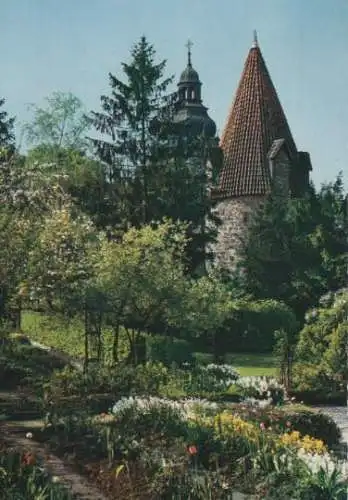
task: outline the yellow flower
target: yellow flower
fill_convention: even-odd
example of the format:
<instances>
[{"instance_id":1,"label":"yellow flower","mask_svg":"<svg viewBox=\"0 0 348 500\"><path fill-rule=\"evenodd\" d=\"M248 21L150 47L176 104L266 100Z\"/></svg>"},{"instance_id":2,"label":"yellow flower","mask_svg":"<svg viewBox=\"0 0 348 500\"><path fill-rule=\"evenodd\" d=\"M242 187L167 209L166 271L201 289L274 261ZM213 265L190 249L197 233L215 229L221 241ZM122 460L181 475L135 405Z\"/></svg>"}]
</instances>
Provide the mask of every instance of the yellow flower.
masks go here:
<instances>
[{"instance_id":1,"label":"yellow flower","mask_svg":"<svg viewBox=\"0 0 348 500\"><path fill-rule=\"evenodd\" d=\"M327 452L327 448L323 442L323 441L313 438L308 435L302 437L298 431L292 431L294 432L282 434L283 435L279 436L278 443L281 446L287 446L299 448L303 448L306 452L320 454Z\"/></svg>"},{"instance_id":2,"label":"yellow flower","mask_svg":"<svg viewBox=\"0 0 348 500\"><path fill-rule=\"evenodd\" d=\"M225 411L214 417L213 423L213 427L215 431L219 434L224 436L241 435L246 438L254 440L258 438L259 431L253 424L249 423L237 416L231 414Z\"/></svg>"}]
</instances>

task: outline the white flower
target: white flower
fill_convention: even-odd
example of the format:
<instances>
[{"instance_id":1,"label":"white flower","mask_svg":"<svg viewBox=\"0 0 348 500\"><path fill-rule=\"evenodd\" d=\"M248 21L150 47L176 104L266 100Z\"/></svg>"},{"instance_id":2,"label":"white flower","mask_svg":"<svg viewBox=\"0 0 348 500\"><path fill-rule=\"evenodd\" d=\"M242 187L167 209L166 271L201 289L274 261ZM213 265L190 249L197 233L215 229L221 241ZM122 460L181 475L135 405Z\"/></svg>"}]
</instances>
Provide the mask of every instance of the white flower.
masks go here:
<instances>
[{"instance_id":1,"label":"white flower","mask_svg":"<svg viewBox=\"0 0 348 500\"><path fill-rule=\"evenodd\" d=\"M316 474L322 469L330 474L336 469L345 479L347 475L347 462L338 460L328 453L320 454L310 453L306 451L302 448L300 448L297 453L298 457L305 462L310 471L314 474Z\"/></svg>"},{"instance_id":2,"label":"white flower","mask_svg":"<svg viewBox=\"0 0 348 500\"><path fill-rule=\"evenodd\" d=\"M194 414L203 412L206 410L215 410L219 407L216 403L197 398L185 399L179 401L175 401L165 398L154 397L124 397L115 403L112 409L112 413L117 416L121 415L126 411L130 409L136 410L140 414L145 414L156 408L167 408L177 413L182 418L188 418Z\"/></svg>"},{"instance_id":3,"label":"white flower","mask_svg":"<svg viewBox=\"0 0 348 500\"><path fill-rule=\"evenodd\" d=\"M268 400L272 396L272 392L281 395L285 400L286 394L285 387L281 384L274 378L268 377L261 377L251 376L247 377L242 377L235 383L245 391L246 395L251 394L256 394L260 397L264 398L264 395L266 392Z\"/></svg>"}]
</instances>

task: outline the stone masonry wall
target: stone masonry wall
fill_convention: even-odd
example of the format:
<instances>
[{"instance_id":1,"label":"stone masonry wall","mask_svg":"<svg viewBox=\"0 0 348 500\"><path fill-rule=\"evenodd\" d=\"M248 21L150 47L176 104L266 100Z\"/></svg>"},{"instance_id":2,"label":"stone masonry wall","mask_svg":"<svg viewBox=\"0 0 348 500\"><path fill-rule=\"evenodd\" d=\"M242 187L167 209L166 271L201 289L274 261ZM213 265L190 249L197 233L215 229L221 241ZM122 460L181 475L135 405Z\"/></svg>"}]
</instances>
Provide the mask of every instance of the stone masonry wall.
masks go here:
<instances>
[{"instance_id":1,"label":"stone masonry wall","mask_svg":"<svg viewBox=\"0 0 348 500\"><path fill-rule=\"evenodd\" d=\"M213 248L214 256L214 263L219 267L230 269L234 267L238 259L238 254L241 244L241 240L245 234L250 219L264 199L262 196L244 196L246 197L233 198L219 202L215 210L222 223L220 227L216 243Z\"/></svg>"},{"instance_id":2,"label":"stone masonry wall","mask_svg":"<svg viewBox=\"0 0 348 500\"><path fill-rule=\"evenodd\" d=\"M280 151L276 158L272 161L270 166L272 181L272 189L275 194L282 196L289 196L290 183L289 179L291 166L288 155L284 151Z\"/></svg>"}]
</instances>

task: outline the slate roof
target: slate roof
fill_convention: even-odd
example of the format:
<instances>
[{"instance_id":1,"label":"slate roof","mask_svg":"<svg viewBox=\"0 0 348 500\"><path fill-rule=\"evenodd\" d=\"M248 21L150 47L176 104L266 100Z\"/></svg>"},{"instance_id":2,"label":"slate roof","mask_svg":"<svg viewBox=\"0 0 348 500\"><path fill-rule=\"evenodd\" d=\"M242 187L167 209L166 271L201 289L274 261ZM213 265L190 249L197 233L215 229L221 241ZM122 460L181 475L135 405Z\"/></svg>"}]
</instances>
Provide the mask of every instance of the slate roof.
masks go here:
<instances>
[{"instance_id":1,"label":"slate roof","mask_svg":"<svg viewBox=\"0 0 348 500\"><path fill-rule=\"evenodd\" d=\"M250 195L264 195L270 191L269 154L272 145L276 139L284 139L291 159L297 161L297 150L289 127L286 118L259 47L255 44L249 52L230 113L222 135L220 145L223 151L224 159L219 185L216 194L219 198Z\"/></svg>"}]
</instances>

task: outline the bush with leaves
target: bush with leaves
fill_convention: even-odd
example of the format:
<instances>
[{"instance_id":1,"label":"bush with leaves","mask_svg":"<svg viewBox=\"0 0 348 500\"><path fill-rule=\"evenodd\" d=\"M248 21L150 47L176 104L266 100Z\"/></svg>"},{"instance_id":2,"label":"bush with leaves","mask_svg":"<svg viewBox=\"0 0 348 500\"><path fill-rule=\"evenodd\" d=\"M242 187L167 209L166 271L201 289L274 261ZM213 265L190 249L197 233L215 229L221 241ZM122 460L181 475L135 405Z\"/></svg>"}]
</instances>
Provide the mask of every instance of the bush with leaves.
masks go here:
<instances>
[{"instance_id":1,"label":"bush with leaves","mask_svg":"<svg viewBox=\"0 0 348 500\"><path fill-rule=\"evenodd\" d=\"M313 394L323 398L340 395L344 399L346 389L347 367L348 319L348 292L346 288L324 296L319 307L308 312L306 316L306 323L300 334L295 354L294 377L294 389L299 392Z\"/></svg>"},{"instance_id":2,"label":"bush with leaves","mask_svg":"<svg viewBox=\"0 0 348 500\"><path fill-rule=\"evenodd\" d=\"M67 205L53 211L51 215L45 218L42 229L38 235L38 240L35 246L30 252L28 262L26 277L22 285L22 295L32 302L37 302L52 311L61 312L68 309L83 310L86 294L87 284L92 275L93 269L90 254L98 244L98 235L92 223L86 216L76 213L72 206Z\"/></svg>"}]
</instances>

